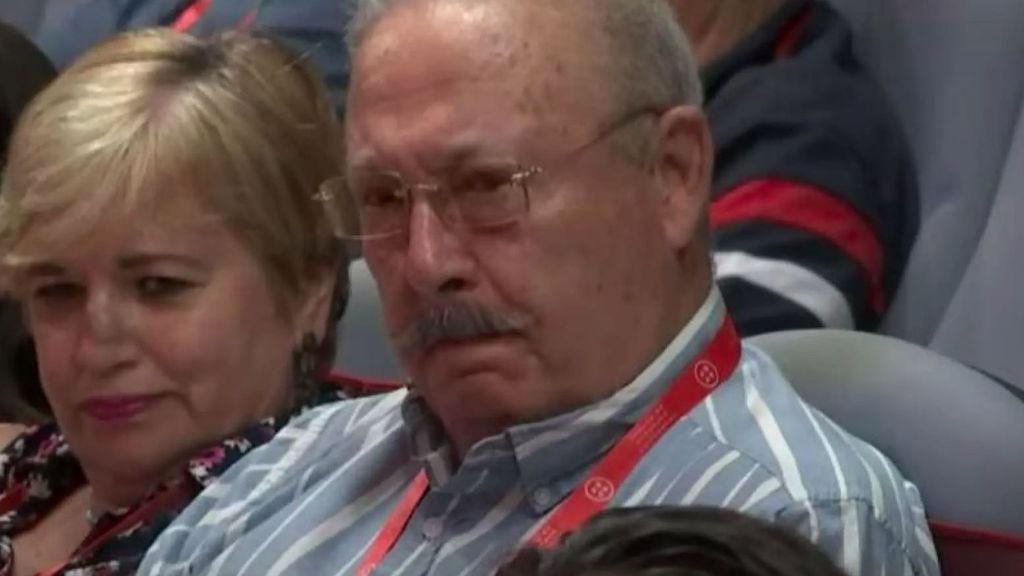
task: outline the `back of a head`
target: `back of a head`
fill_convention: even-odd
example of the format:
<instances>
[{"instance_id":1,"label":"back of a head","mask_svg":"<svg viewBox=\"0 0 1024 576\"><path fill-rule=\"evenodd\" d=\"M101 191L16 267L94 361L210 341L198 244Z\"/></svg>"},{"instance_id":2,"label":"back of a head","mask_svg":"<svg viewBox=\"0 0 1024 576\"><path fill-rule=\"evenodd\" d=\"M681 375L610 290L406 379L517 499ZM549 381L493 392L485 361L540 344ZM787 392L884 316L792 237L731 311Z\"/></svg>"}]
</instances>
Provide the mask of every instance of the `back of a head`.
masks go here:
<instances>
[{"instance_id":1,"label":"back of a head","mask_svg":"<svg viewBox=\"0 0 1024 576\"><path fill-rule=\"evenodd\" d=\"M553 551L525 550L498 572L498 576L844 576L822 551L808 541L791 531L727 509L700 507L686 508L666 507L613 508L597 516Z\"/></svg>"},{"instance_id":2,"label":"back of a head","mask_svg":"<svg viewBox=\"0 0 1024 576\"><path fill-rule=\"evenodd\" d=\"M27 38L16 29L0 22L0 100L0 165L6 156L7 142L18 116L32 98L48 84L56 75L56 70L44 54Z\"/></svg>"},{"instance_id":3,"label":"back of a head","mask_svg":"<svg viewBox=\"0 0 1024 576\"><path fill-rule=\"evenodd\" d=\"M0 303L0 419L9 422L32 423L41 419L47 410L36 373L34 352L31 340L23 324L20 311L15 303L3 299ZM0 22L0 105L0 165L5 164L8 141L17 119L33 97L57 76L55 68L39 49L16 29Z\"/></svg>"}]
</instances>

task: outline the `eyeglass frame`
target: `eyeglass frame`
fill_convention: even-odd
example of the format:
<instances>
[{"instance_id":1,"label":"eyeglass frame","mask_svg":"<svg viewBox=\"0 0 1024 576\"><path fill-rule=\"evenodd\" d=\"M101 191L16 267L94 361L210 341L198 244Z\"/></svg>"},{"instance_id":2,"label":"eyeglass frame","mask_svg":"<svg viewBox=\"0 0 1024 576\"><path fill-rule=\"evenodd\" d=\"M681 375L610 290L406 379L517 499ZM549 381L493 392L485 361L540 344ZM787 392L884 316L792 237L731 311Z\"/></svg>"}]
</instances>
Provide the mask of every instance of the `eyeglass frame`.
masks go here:
<instances>
[{"instance_id":1,"label":"eyeglass frame","mask_svg":"<svg viewBox=\"0 0 1024 576\"><path fill-rule=\"evenodd\" d=\"M472 223L461 219L461 207L452 186L439 183L405 184L397 172L382 172L381 175L395 176L401 186L394 192L403 202L406 222L391 231L368 234L349 234L344 232L340 215L330 208L325 208L336 236L342 240L363 242L393 238L407 232L409 219L414 201L413 192L418 191L424 194L444 195L455 208L456 218L448 217L432 203L431 206L438 218L448 226L460 226L470 230L480 230L505 226L517 221L530 212L530 190L527 181L540 174L551 173L568 164L595 146L643 117L650 115L660 116L666 112L666 107L646 106L634 109L608 124L588 140L541 165L520 165L508 178L491 189L500 190L505 188L518 189L523 198L522 210L507 218L485 223ZM360 201L347 185L346 176L339 176L322 183L314 199L328 206L332 204L337 208L335 193L328 188L334 183L343 183L357 212L362 212ZM360 213L359 219L360 225L363 219Z\"/></svg>"}]
</instances>

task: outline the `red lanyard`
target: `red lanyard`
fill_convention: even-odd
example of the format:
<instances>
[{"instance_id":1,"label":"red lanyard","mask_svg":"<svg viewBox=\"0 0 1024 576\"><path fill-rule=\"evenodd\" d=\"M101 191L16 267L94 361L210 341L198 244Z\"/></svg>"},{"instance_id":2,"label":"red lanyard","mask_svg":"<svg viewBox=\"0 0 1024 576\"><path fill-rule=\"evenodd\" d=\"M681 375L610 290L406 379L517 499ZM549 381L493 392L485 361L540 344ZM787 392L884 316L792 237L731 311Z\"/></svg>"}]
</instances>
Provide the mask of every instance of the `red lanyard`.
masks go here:
<instances>
[{"instance_id":1,"label":"red lanyard","mask_svg":"<svg viewBox=\"0 0 1024 576\"><path fill-rule=\"evenodd\" d=\"M194 0L178 17L171 25L171 28L178 32L188 32L202 17L211 6L213 0ZM235 30L245 30L251 27L257 16L258 9L247 11L242 18L235 26Z\"/></svg>"},{"instance_id":2,"label":"red lanyard","mask_svg":"<svg viewBox=\"0 0 1024 576\"><path fill-rule=\"evenodd\" d=\"M717 386L735 371L741 356L740 342L730 318L726 317L712 341L676 378L670 387L641 417L544 523L536 531L530 539L531 544L540 547L550 547L558 543L562 535L575 529L604 508L614 497L619 487L641 460L670 428L707 397ZM368 549L356 572L356 576L369 576L398 540L419 503L430 487L425 472L421 471Z\"/></svg>"},{"instance_id":3,"label":"red lanyard","mask_svg":"<svg viewBox=\"0 0 1024 576\"><path fill-rule=\"evenodd\" d=\"M213 0L195 0L181 13L171 26L175 31L182 32L186 32L194 26L210 6Z\"/></svg>"},{"instance_id":4,"label":"red lanyard","mask_svg":"<svg viewBox=\"0 0 1024 576\"><path fill-rule=\"evenodd\" d=\"M72 554L72 559L90 555L109 540L139 524L152 519L161 512L170 510L182 503L189 497L189 491L182 483L177 486L171 488L160 494L144 505L122 518L112 526L95 536L88 537L78 549ZM56 576L64 572L71 560L70 559L46 570L40 572L35 576Z\"/></svg>"}]
</instances>

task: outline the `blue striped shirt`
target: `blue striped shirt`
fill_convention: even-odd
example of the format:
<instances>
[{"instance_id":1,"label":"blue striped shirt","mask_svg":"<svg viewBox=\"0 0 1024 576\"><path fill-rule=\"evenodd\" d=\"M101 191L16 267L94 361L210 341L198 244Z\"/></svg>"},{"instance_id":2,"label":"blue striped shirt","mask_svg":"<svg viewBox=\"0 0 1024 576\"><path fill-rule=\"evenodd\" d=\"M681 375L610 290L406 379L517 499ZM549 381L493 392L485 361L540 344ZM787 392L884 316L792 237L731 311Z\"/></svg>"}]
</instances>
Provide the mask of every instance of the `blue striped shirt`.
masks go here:
<instances>
[{"instance_id":1,"label":"blue striped shirt","mask_svg":"<svg viewBox=\"0 0 1024 576\"><path fill-rule=\"evenodd\" d=\"M151 548L139 575L350 575L417 472L425 468L432 485L376 574L465 576L491 574L563 500L714 335L726 313L716 290L687 326L635 380L604 401L549 420L514 427L476 444L457 467L439 424L415 393L400 392L326 406L293 423L201 494ZM852 575L938 575L937 563L918 493L879 451L848 434L798 398L769 357L745 345L739 369L706 400L671 428L626 479L610 505L697 504L729 507L792 527L817 543Z\"/></svg>"}]
</instances>

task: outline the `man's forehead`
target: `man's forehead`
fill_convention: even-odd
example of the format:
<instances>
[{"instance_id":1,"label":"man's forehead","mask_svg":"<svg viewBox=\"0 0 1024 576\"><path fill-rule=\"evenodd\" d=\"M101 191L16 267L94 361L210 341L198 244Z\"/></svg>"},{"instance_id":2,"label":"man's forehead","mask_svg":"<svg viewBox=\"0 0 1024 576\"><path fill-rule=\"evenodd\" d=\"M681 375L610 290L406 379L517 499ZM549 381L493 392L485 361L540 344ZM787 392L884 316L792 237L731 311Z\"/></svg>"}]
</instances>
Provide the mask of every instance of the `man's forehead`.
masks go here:
<instances>
[{"instance_id":1,"label":"man's forehead","mask_svg":"<svg viewBox=\"0 0 1024 576\"><path fill-rule=\"evenodd\" d=\"M381 16L366 32L355 54L353 82L357 83L374 74L382 66L418 68L430 63L431 56L441 56L462 74L493 75L497 72L504 74L522 68L530 68L530 76L545 75L571 62L578 68L595 51L594 32L600 24L579 6L580 1L520 0L412 0L399 4ZM444 77L444 67L431 66L434 71Z\"/></svg>"},{"instance_id":2,"label":"man's forehead","mask_svg":"<svg viewBox=\"0 0 1024 576\"><path fill-rule=\"evenodd\" d=\"M556 3L563 8L554 9L545 3L531 0L413 0L384 15L370 30L357 52L353 76L350 111L378 105L432 91L446 91L454 87L474 89L474 84L503 83L506 94L515 99L516 109L538 115L559 101L578 99L594 91L579 85L592 79L585 70L586 50L573 50L572 34L560 20L570 20L563 7L576 2ZM567 109L578 110L578 103L572 102ZM515 5L521 1L530 6Z\"/></svg>"},{"instance_id":3,"label":"man's forehead","mask_svg":"<svg viewBox=\"0 0 1024 576\"><path fill-rule=\"evenodd\" d=\"M461 61L484 65L506 64L521 57L524 48L529 48L533 39L520 30L519 10L509 6L508 0L483 0L479 2L466 2L462 0L413 0L398 5L382 15L370 29L357 49L356 60L356 75L383 62L406 62L412 66L431 52L444 52L451 56L462 55Z\"/></svg>"}]
</instances>

